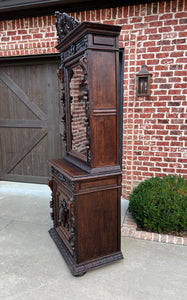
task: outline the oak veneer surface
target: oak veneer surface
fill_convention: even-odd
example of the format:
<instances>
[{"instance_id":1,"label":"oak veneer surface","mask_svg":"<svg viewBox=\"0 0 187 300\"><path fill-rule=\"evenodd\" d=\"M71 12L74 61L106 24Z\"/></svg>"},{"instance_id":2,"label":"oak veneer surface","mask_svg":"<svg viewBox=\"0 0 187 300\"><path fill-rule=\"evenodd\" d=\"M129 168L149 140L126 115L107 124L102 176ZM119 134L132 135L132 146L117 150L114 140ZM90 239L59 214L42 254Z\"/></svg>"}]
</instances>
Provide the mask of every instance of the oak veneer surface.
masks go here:
<instances>
[{"instance_id":1,"label":"oak veneer surface","mask_svg":"<svg viewBox=\"0 0 187 300\"><path fill-rule=\"evenodd\" d=\"M67 176L76 177L82 176L86 176L88 173L85 171L76 166L64 159L51 159L53 160L49 160L49 164L52 165L53 165L59 170L62 172L67 173Z\"/></svg>"}]
</instances>

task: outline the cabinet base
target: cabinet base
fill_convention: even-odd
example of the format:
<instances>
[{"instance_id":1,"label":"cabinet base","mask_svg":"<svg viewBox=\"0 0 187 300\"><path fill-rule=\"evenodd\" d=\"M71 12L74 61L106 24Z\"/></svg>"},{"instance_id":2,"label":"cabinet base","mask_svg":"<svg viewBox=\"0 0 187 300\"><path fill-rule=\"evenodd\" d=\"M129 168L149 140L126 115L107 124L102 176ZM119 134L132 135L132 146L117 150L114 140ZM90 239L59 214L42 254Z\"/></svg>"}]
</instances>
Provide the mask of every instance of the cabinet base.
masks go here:
<instances>
[{"instance_id":1,"label":"cabinet base","mask_svg":"<svg viewBox=\"0 0 187 300\"><path fill-rule=\"evenodd\" d=\"M55 243L64 259L66 262L73 276L79 276L83 275L88 271L92 269L95 269L122 259L123 259L123 256L121 251L115 252L115 253L104 256L85 262L78 264L76 264L73 258L67 249L63 242L54 228L49 229L49 233L51 237Z\"/></svg>"}]
</instances>

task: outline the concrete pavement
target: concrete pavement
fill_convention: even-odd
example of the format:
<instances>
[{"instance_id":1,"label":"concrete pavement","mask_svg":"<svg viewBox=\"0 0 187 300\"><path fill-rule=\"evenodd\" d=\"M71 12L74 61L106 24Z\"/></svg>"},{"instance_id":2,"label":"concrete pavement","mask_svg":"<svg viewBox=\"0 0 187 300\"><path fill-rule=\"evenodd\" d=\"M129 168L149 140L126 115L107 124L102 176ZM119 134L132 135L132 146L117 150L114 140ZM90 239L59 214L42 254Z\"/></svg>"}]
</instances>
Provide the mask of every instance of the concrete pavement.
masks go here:
<instances>
[{"instance_id":1,"label":"concrete pavement","mask_svg":"<svg viewBox=\"0 0 187 300\"><path fill-rule=\"evenodd\" d=\"M124 256L124 260L102 268L88 272L82 277L73 277L55 245L48 234L48 230L52 225L49 215L50 211L49 205L50 193L48 186L40 185L6 182L0 181L0 299L7 300L77 300L81 299L92 300L166 300L180 300L187 298L187 247L176 245L165 244L149 241L131 239L126 237L122 238L122 249Z\"/></svg>"}]
</instances>

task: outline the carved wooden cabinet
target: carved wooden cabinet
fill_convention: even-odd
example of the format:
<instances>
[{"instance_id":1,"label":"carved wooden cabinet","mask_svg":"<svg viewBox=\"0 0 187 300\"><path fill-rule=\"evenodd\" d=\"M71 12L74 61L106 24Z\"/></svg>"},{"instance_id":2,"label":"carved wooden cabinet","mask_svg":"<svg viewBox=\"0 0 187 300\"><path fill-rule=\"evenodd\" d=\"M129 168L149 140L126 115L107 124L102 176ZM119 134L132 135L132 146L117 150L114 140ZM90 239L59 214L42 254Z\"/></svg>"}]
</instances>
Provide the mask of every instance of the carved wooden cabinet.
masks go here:
<instances>
[{"instance_id":1,"label":"carved wooden cabinet","mask_svg":"<svg viewBox=\"0 0 187 300\"><path fill-rule=\"evenodd\" d=\"M120 227L121 213L120 209L121 185L121 171L119 161L119 92L118 39L121 27L110 25L87 22L79 23L65 13L61 14L57 11L56 15L57 19L58 44L56 48L61 52L61 63L58 73L62 88L62 95L61 99L63 110L62 118L64 129L63 137L66 148L66 156L62 159L51 159L49 163L51 167L51 178L49 185L52 191L52 199L50 204L52 209L51 216L55 225L49 232L67 263L73 275L82 275L87 271L113 262L123 258L120 248Z\"/></svg>"}]
</instances>

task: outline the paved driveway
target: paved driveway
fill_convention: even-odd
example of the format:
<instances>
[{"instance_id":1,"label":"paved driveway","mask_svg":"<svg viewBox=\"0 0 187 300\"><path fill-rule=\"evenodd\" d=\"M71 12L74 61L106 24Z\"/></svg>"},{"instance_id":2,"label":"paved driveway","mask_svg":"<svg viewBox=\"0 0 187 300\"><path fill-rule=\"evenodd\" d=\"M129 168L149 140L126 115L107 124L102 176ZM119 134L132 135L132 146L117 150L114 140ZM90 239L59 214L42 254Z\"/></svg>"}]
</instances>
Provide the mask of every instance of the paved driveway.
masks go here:
<instances>
[{"instance_id":1,"label":"paved driveway","mask_svg":"<svg viewBox=\"0 0 187 300\"><path fill-rule=\"evenodd\" d=\"M162 300L178 300L187 299L187 247L176 245L164 244L150 241L138 240L126 237L122 238L122 249L124 256L124 260L102 268L88 272L82 277L77 278L72 276L69 270L55 245L48 234L48 230L52 225L49 215L50 211L48 203L50 199L50 192L47 186L17 183L19 184L0 181L0 299L5 300L75 300L83 299L105 300L153 300L157 299Z\"/></svg>"}]
</instances>

